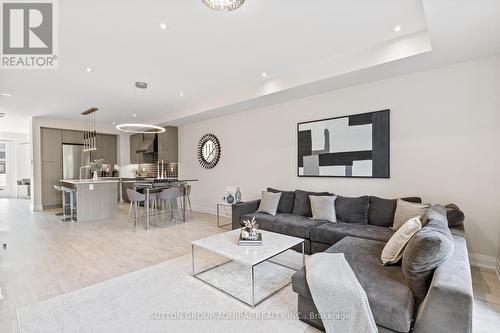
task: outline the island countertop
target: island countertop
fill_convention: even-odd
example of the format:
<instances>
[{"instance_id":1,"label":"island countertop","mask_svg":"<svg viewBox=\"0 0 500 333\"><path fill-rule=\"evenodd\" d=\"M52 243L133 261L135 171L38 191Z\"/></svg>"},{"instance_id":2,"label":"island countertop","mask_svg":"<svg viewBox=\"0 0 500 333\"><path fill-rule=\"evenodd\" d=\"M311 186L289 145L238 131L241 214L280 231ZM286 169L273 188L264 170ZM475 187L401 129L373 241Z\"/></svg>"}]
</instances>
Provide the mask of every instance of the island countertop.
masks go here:
<instances>
[{"instance_id":1,"label":"island countertop","mask_svg":"<svg viewBox=\"0 0 500 333\"><path fill-rule=\"evenodd\" d=\"M115 180L103 179L94 180L92 179L84 179L80 180L76 179L71 179L73 180L59 180L62 182L74 185L85 184L94 184L113 183L118 183L121 181L119 180L113 179Z\"/></svg>"}]
</instances>

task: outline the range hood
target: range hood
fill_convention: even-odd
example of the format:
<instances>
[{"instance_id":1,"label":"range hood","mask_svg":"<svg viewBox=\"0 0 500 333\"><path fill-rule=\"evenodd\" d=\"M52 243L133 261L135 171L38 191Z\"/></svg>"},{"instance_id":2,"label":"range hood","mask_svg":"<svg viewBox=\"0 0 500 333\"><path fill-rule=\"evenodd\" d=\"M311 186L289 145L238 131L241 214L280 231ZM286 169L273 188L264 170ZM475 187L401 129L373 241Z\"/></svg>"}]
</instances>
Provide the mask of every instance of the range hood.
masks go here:
<instances>
[{"instance_id":1,"label":"range hood","mask_svg":"<svg viewBox=\"0 0 500 333\"><path fill-rule=\"evenodd\" d=\"M154 139L149 139L145 140L141 143L136 151L136 153L153 153L154 151L154 145L155 139L153 138Z\"/></svg>"}]
</instances>

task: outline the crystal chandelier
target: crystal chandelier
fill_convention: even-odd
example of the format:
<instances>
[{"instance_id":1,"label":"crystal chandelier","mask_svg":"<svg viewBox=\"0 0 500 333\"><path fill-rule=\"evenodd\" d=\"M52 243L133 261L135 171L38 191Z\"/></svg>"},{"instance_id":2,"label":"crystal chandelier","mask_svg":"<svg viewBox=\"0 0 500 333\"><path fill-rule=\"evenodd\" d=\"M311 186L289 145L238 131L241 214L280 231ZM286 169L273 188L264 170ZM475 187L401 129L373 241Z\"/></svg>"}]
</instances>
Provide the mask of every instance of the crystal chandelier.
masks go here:
<instances>
[{"instance_id":1,"label":"crystal chandelier","mask_svg":"<svg viewBox=\"0 0 500 333\"><path fill-rule=\"evenodd\" d=\"M201 0L203 4L212 9L218 11L231 11L235 10L239 8L244 4L245 0Z\"/></svg>"}]
</instances>

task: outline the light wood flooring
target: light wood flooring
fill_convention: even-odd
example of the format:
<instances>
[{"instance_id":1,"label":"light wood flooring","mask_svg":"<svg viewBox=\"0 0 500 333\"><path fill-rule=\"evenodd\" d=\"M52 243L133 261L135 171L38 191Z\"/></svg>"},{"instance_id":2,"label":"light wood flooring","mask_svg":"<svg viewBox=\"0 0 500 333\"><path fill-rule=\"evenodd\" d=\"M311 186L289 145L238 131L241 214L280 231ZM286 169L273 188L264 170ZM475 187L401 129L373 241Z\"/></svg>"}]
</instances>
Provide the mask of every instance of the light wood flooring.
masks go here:
<instances>
[{"instance_id":1,"label":"light wood flooring","mask_svg":"<svg viewBox=\"0 0 500 333\"><path fill-rule=\"evenodd\" d=\"M53 212L30 212L28 200L19 199L0 199L0 245L7 244L7 249L0 248L0 286L3 299L0 295L0 333L18 332L16 308L28 305L74 290L100 282L190 253L190 241L228 230L229 227L217 228L215 216L197 213L186 223L171 224L160 227L151 227L149 231L140 226L136 229L127 219L128 206L122 205L117 219L80 223L63 223L53 216ZM495 332L500 326L500 286L493 270L473 269L473 278L475 297L474 332Z\"/></svg>"}]
</instances>

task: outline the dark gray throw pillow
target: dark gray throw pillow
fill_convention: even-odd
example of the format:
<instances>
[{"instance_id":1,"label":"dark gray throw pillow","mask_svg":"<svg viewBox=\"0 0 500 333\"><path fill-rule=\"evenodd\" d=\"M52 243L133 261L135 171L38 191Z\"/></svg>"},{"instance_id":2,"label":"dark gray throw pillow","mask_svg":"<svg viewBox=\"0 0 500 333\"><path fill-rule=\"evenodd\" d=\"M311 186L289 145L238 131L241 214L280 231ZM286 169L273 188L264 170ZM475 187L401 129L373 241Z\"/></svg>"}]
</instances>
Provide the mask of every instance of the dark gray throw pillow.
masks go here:
<instances>
[{"instance_id":1,"label":"dark gray throw pillow","mask_svg":"<svg viewBox=\"0 0 500 333\"><path fill-rule=\"evenodd\" d=\"M433 275L434 269L447 260L454 250L455 244L453 237L448 227L446 215L446 210L443 206L435 205L428 209L426 216L427 224L413 236L407 244L403 255L402 268L404 276L410 289L411 289L418 301L422 301L425 297Z\"/></svg>"},{"instance_id":2,"label":"dark gray throw pillow","mask_svg":"<svg viewBox=\"0 0 500 333\"><path fill-rule=\"evenodd\" d=\"M397 204L397 199L387 199L381 198L374 196L370 196L370 201L368 213L368 223L372 225L388 227L392 227ZM422 202L421 198L417 197L404 197L406 198L401 198L402 200L413 203L420 203Z\"/></svg>"},{"instance_id":3,"label":"dark gray throw pillow","mask_svg":"<svg viewBox=\"0 0 500 333\"><path fill-rule=\"evenodd\" d=\"M284 191L278 190L271 188L267 188L267 192L278 193L282 193L281 196L278 207L278 213L284 213L288 214L292 213L295 197L295 192L293 191Z\"/></svg>"},{"instance_id":4,"label":"dark gray throw pillow","mask_svg":"<svg viewBox=\"0 0 500 333\"><path fill-rule=\"evenodd\" d=\"M337 219L343 222L353 223L360 224L368 224L368 223L369 196L364 196L353 198L348 197L338 196L335 202L335 207Z\"/></svg>"},{"instance_id":5,"label":"dark gray throw pillow","mask_svg":"<svg viewBox=\"0 0 500 333\"><path fill-rule=\"evenodd\" d=\"M464 213L460 209L457 205L453 204L448 204L444 206L446 208L447 214L448 226L451 227L456 227L462 225L464 221L465 217Z\"/></svg>"},{"instance_id":6,"label":"dark gray throw pillow","mask_svg":"<svg viewBox=\"0 0 500 333\"><path fill-rule=\"evenodd\" d=\"M312 217L312 213L311 208L309 196L311 195L316 196L327 196L332 195L328 192L308 192L299 190L295 190L295 197L292 214L303 216Z\"/></svg>"}]
</instances>

